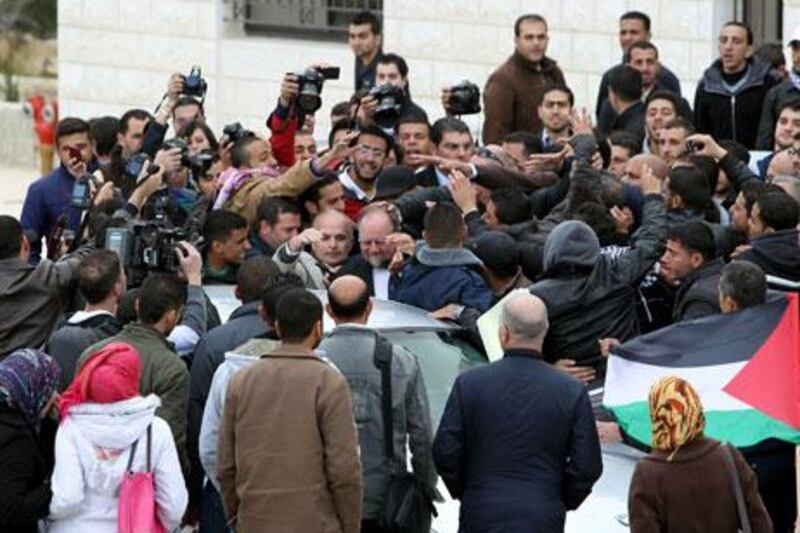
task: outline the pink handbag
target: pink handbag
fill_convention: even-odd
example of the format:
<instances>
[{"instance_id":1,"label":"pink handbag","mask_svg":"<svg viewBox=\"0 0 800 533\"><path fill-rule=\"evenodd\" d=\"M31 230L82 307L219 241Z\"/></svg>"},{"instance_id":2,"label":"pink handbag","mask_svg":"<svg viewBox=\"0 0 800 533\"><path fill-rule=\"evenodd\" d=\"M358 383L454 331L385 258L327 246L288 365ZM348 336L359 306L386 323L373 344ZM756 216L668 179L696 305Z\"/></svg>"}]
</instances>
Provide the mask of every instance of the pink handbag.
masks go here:
<instances>
[{"instance_id":1,"label":"pink handbag","mask_svg":"<svg viewBox=\"0 0 800 533\"><path fill-rule=\"evenodd\" d=\"M166 531L157 516L157 508L155 498L154 476L151 470L151 426L147 427L147 432L146 472L135 472L131 470L138 442L134 442L131 448L127 468L121 485L118 508L118 533L165 533Z\"/></svg>"}]
</instances>

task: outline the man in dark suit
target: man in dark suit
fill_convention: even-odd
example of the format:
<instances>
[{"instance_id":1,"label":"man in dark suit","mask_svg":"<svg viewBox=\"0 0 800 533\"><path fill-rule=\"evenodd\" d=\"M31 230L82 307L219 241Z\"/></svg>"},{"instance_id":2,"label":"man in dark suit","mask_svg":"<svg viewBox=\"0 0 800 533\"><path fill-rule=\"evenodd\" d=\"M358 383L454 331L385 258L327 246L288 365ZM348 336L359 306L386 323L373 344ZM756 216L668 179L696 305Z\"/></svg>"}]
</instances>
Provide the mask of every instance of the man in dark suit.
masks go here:
<instances>
[{"instance_id":1,"label":"man in dark suit","mask_svg":"<svg viewBox=\"0 0 800 533\"><path fill-rule=\"evenodd\" d=\"M509 297L503 308L499 336L505 354L502 360L462 373L454 384L434 442L433 453L437 469L452 496L461 501L460 531L512 531L545 532L563 531L567 510L576 509L589 494L602 471L600 447L589 398L583 384L542 361L541 348L548 328L547 311L542 300L525 292Z\"/></svg>"},{"instance_id":2,"label":"man in dark suit","mask_svg":"<svg viewBox=\"0 0 800 533\"><path fill-rule=\"evenodd\" d=\"M398 226L383 206L368 206L362 210L358 225L358 231L359 245L361 253L350 257L342 266L337 273L337 277L348 275L353 275L362 279L367 285L371 296L381 299L388 299L389 272L388 268L397 247L387 237L398 230Z\"/></svg>"}]
</instances>

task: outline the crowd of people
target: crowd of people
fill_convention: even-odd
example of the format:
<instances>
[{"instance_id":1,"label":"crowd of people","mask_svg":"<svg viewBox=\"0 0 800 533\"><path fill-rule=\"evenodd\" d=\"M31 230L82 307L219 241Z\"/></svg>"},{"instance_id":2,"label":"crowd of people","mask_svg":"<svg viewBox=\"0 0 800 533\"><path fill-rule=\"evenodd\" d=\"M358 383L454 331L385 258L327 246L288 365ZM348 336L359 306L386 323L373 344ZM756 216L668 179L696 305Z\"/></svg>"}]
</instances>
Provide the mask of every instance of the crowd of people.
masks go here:
<instances>
[{"instance_id":1,"label":"crowd of people","mask_svg":"<svg viewBox=\"0 0 800 533\"><path fill-rule=\"evenodd\" d=\"M443 88L441 118L432 121L410 95L412 73L402 56L383 51L380 19L365 11L351 21L348 38L356 62L353 98L330 106L331 131L314 127L330 66L322 63L284 77L276 104L265 121L269 136L229 123L219 137L203 115L206 84L195 74L173 74L154 113L134 108L117 117L63 118L55 131L59 168L31 183L19 218L0 216L0 530L36 532L40 522L58 531L126 531L119 508L130 506L130 473L152 472L156 531L197 524L201 531L428 531L440 476L460 507L460 531L563 531L567 512L581 505L602 473L601 442L629 441L623 430L589 399L588 390L602 386L611 347L673 324L762 305L769 285L791 290L800 280L800 35L788 41L794 63L788 70L768 47L754 54L751 28L733 20L718 35L719 58L703 73L692 103L682 95L679 79L660 61L647 14L629 11L618 20L622 61L603 74L594 113L579 105L548 48L548 22L540 15L522 15L513 26L514 53L490 75L484 89L481 139L459 117L465 106L460 88ZM778 441L740 451L705 437L702 404L690 384L673 377L654 383L650 400L654 443L632 479L629 503L631 531L735 531L742 526L726 468L732 464L742 482L752 531L790 531L796 518L793 446ZM502 360L465 372L454 383L441 421L433 420L418 354L391 343L368 325L376 298L412 305L459 326L458 337L483 352L478 318L499 304ZM203 286L233 284L240 305L224 323ZM322 314L330 315L336 328L324 333Z\"/></svg>"}]
</instances>

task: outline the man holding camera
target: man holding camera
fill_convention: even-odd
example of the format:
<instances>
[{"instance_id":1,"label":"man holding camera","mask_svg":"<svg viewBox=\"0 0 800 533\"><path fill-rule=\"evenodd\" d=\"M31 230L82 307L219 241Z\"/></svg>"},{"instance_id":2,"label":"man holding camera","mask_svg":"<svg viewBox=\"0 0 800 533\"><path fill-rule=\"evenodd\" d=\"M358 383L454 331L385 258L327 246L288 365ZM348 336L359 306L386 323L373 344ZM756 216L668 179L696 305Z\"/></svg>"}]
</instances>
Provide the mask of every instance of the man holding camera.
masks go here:
<instances>
[{"instance_id":1,"label":"man holding camera","mask_svg":"<svg viewBox=\"0 0 800 533\"><path fill-rule=\"evenodd\" d=\"M30 245L30 259L33 264L40 260L42 238L48 239L56 226L62 224L66 230L77 233L81 220L82 210L71 205L76 180L88 172L92 167L93 149L89 124L81 119L69 117L60 120L56 128L56 148L61 165L49 174L35 181L29 186L23 206L20 220Z\"/></svg>"},{"instance_id":2,"label":"man holding camera","mask_svg":"<svg viewBox=\"0 0 800 533\"><path fill-rule=\"evenodd\" d=\"M529 14L518 18L515 24L515 53L489 77L484 92L484 106L486 119L483 128L483 144L500 144L507 134L517 131L529 131L537 134L541 129L542 125L537 113L537 107L545 87L565 84L563 73L554 60L546 56L548 41L548 29L546 20L541 15Z\"/></svg>"},{"instance_id":3,"label":"man holding camera","mask_svg":"<svg viewBox=\"0 0 800 533\"><path fill-rule=\"evenodd\" d=\"M399 120L408 117L418 117L427 120L427 114L423 109L412 101L410 93L408 76L409 70L406 61L399 55L391 53L383 55L378 61L376 69L375 86L368 95L361 100L362 122L369 123L374 123L386 130L394 130Z\"/></svg>"}]
</instances>

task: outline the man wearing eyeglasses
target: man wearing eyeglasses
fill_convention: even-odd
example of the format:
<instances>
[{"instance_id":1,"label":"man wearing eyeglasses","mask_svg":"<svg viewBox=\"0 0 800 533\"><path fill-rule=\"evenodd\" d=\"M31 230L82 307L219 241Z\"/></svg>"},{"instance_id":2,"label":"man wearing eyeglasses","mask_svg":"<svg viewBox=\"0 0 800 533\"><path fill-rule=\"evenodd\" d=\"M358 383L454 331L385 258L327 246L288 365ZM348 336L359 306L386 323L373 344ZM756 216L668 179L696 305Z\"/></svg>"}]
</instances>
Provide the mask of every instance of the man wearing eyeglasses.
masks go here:
<instances>
[{"instance_id":1,"label":"man wearing eyeglasses","mask_svg":"<svg viewBox=\"0 0 800 533\"><path fill-rule=\"evenodd\" d=\"M393 234L398 230L397 225L388 212L383 206L375 205L362 210L358 225L358 233L360 254L351 257L337 272L338 276L353 275L362 279L367 285L371 296L381 299L388 299L388 293L390 273L388 268L397 248L393 239Z\"/></svg>"},{"instance_id":2,"label":"man wearing eyeglasses","mask_svg":"<svg viewBox=\"0 0 800 533\"><path fill-rule=\"evenodd\" d=\"M367 126L361 130L356 140L356 144L351 155L351 162L338 177L345 190L345 214L353 220L357 221L359 213L364 206L371 202L375 194L375 182L377 176L383 168L390 150L393 144L393 139L376 126Z\"/></svg>"}]
</instances>

